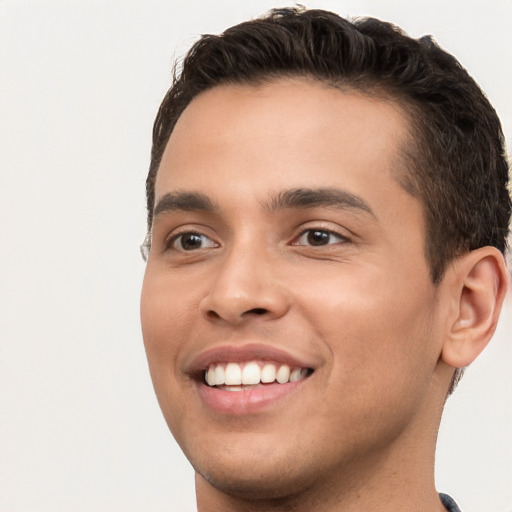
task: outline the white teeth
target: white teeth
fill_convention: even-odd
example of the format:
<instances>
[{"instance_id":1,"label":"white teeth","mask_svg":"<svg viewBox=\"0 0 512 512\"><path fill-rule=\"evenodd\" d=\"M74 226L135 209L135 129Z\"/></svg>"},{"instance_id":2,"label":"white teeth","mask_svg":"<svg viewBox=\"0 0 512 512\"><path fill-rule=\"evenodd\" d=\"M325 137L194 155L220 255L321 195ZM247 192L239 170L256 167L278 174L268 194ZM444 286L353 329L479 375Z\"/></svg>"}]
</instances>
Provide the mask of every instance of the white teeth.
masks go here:
<instances>
[{"instance_id":1,"label":"white teeth","mask_svg":"<svg viewBox=\"0 0 512 512\"><path fill-rule=\"evenodd\" d=\"M282 365L277 372L276 377L277 382L281 384L288 382L290 378L290 367L287 365Z\"/></svg>"},{"instance_id":2,"label":"white teeth","mask_svg":"<svg viewBox=\"0 0 512 512\"><path fill-rule=\"evenodd\" d=\"M254 361L240 364L234 362L230 362L225 365L221 363L210 365L204 375L206 383L210 386L224 386L223 389L229 391L238 391L242 390L242 386L253 386L261 383L268 384L272 383L276 381L280 384L299 381L308 375L308 369L304 368L293 368L293 370L287 365L280 365L279 367L274 363L265 363Z\"/></svg>"},{"instance_id":3,"label":"white teeth","mask_svg":"<svg viewBox=\"0 0 512 512\"><path fill-rule=\"evenodd\" d=\"M215 384L213 385L223 385L225 382L225 371L222 365L217 365L215 368Z\"/></svg>"},{"instance_id":4,"label":"white teeth","mask_svg":"<svg viewBox=\"0 0 512 512\"><path fill-rule=\"evenodd\" d=\"M273 383L276 377L276 367L274 364L266 363L261 370L261 382L264 383Z\"/></svg>"},{"instance_id":5,"label":"white teeth","mask_svg":"<svg viewBox=\"0 0 512 512\"><path fill-rule=\"evenodd\" d=\"M225 386L224 385L223 390L227 391L231 391L240 392L244 389L240 386Z\"/></svg>"},{"instance_id":6,"label":"white teeth","mask_svg":"<svg viewBox=\"0 0 512 512\"><path fill-rule=\"evenodd\" d=\"M261 372L259 366L256 362L252 362L245 365L245 366L242 372L242 384L247 385L252 385L259 384L260 380Z\"/></svg>"},{"instance_id":7,"label":"white teeth","mask_svg":"<svg viewBox=\"0 0 512 512\"><path fill-rule=\"evenodd\" d=\"M206 376L206 381L209 386L213 386L216 385L215 371L215 367L211 366L208 370Z\"/></svg>"},{"instance_id":8,"label":"white teeth","mask_svg":"<svg viewBox=\"0 0 512 512\"><path fill-rule=\"evenodd\" d=\"M242 385L242 372L239 364L235 363L228 363L225 370L225 385Z\"/></svg>"},{"instance_id":9,"label":"white teeth","mask_svg":"<svg viewBox=\"0 0 512 512\"><path fill-rule=\"evenodd\" d=\"M290 372L289 380L290 382L294 382L300 380L302 376L302 369L298 368L295 369Z\"/></svg>"}]
</instances>

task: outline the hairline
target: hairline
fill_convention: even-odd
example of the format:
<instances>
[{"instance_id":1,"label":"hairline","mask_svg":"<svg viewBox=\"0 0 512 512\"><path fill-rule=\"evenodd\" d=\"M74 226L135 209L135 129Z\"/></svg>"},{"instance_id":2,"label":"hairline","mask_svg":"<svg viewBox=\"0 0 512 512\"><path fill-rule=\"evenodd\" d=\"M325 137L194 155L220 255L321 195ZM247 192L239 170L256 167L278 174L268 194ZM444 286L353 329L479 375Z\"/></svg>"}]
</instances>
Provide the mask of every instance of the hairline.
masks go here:
<instances>
[{"instance_id":1,"label":"hairline","mask_svg":"<svg viewBox=\"0 0 512 512\"><path fill-rule=\"evenodd\" d=\"M416 186L417 180L417 175L420 170L419 157L423 136L421 129L413 121L413 117L418 115L421 110L421 105L417 105L411 98L390 89L383 84L377 77L373 83L369 81L358 83L350 79L331 80L308 73L302 73L297 71L281 72L272 71L248 78L235 78L223 79L201 90L190 99L175 119L166 141L159 156L158 164L153 176L152 187L153 192L151 209L148 213L148 232L151 232L154 218L154 211L156 199L155 190L157 178L163 158L171 137L182 115L193 101L207 92L219 87L236 86L254 88L270 86L280 81L292 80L300 80L323 86L328 89L333 89L343 94L356 93L371 99L391 103L401 112L406 125L407 137L398 140L395 150L396 157L391 168L392 176L402 189L412 197L419 201L422 213L424 232L424 255L430 271L432 282L437 286L440 282L447 266L451 262L447 261L440 275L436 275L434 267L429 255L428 210L425 199L421 192L421 188Z\"/></svg>"}]
</instances>

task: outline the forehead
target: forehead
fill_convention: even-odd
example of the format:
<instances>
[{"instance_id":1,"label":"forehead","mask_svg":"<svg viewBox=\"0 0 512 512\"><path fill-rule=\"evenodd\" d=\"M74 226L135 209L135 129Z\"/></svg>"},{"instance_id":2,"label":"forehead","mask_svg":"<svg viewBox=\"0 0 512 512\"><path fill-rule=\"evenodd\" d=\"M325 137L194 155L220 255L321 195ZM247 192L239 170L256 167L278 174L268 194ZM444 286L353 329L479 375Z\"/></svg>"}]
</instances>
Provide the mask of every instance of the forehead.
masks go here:
<instances>
[{"instance_id":1,"label":"forehead","mask_svg":"<svg viewBox=\"0 0 512 512\"><path fill-rule=\"evenodd\" d=\"M405 172L400 155L400 149L408 137L408 121L405 113L395 101L373 98L353 90L344 91L315 81L303 79L281 79L257 86L245 85L222 85L206 91L194 99L179 118L165 150L156 181L156 198L172 189L213 188L224 182L232 191L238 187L261 191L285 188L303 186L338 186L351 187L372 186L373 176L388 179Z\"/></svg>"}]
</instances>

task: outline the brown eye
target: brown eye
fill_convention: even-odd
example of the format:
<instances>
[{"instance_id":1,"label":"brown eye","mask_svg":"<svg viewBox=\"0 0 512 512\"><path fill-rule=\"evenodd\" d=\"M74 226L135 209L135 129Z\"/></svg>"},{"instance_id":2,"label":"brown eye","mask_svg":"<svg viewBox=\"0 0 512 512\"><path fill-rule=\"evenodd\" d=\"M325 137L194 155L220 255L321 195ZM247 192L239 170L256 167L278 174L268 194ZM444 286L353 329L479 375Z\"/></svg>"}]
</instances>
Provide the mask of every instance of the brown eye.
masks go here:
<instances>
[{"instance_id":1,"label":"brown eye","mask_svg":"<svg viewBox=\"0 0 512 512\"><path fill-rule=\"evenodd\" d=\"M192 251L194 250L212 247L218 247L218 245L205 235L199 233L189 232L178 235L172 239L171 247L177 250Z\"/></svg>"},{"instance_id":2,"label":"brown eye","mask_svg":"<svg viewBox=\"0 0 512 512\"><path fill-rule=\"evenodd\" d=\"M325 245L329 243L331 237L330 233L328 233L324 231L309 231L307 235L307 242L311 245Z\"/></svg>"},{"instance_id":3,"label":"brown eye","mask_svg":"<svg viewBox=\"0 0 512 512\"><path fill-rule=\"evenodd\" d=\"M308 229L302 233L295 244L296 245L315 246L322 246L346 242L348 241L346 238L331 231L326 230L314 229Z\"/></svg>"}]
</instances>

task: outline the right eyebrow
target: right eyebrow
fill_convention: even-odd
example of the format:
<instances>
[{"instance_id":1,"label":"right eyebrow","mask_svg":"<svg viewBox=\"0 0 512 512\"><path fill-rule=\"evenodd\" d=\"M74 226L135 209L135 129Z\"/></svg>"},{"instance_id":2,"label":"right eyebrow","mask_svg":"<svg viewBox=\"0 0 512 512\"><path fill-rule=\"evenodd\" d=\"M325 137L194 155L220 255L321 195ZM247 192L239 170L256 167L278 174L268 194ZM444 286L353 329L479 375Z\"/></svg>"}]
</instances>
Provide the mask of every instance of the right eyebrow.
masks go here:
<instances>
[{"instance_id":1,"label":"right eyebrow","mask_svg":"<svg viewBox=\"0 0 512 512\"><path fill-rule=\"evenodd\" d=\"M194 211L212 213L218 211L218 208L207 195L196 192L177 191L165 194L159 199L153 211L153 217L155 218L167 212L180 211Z\"/></svg>"}]
</instances>

